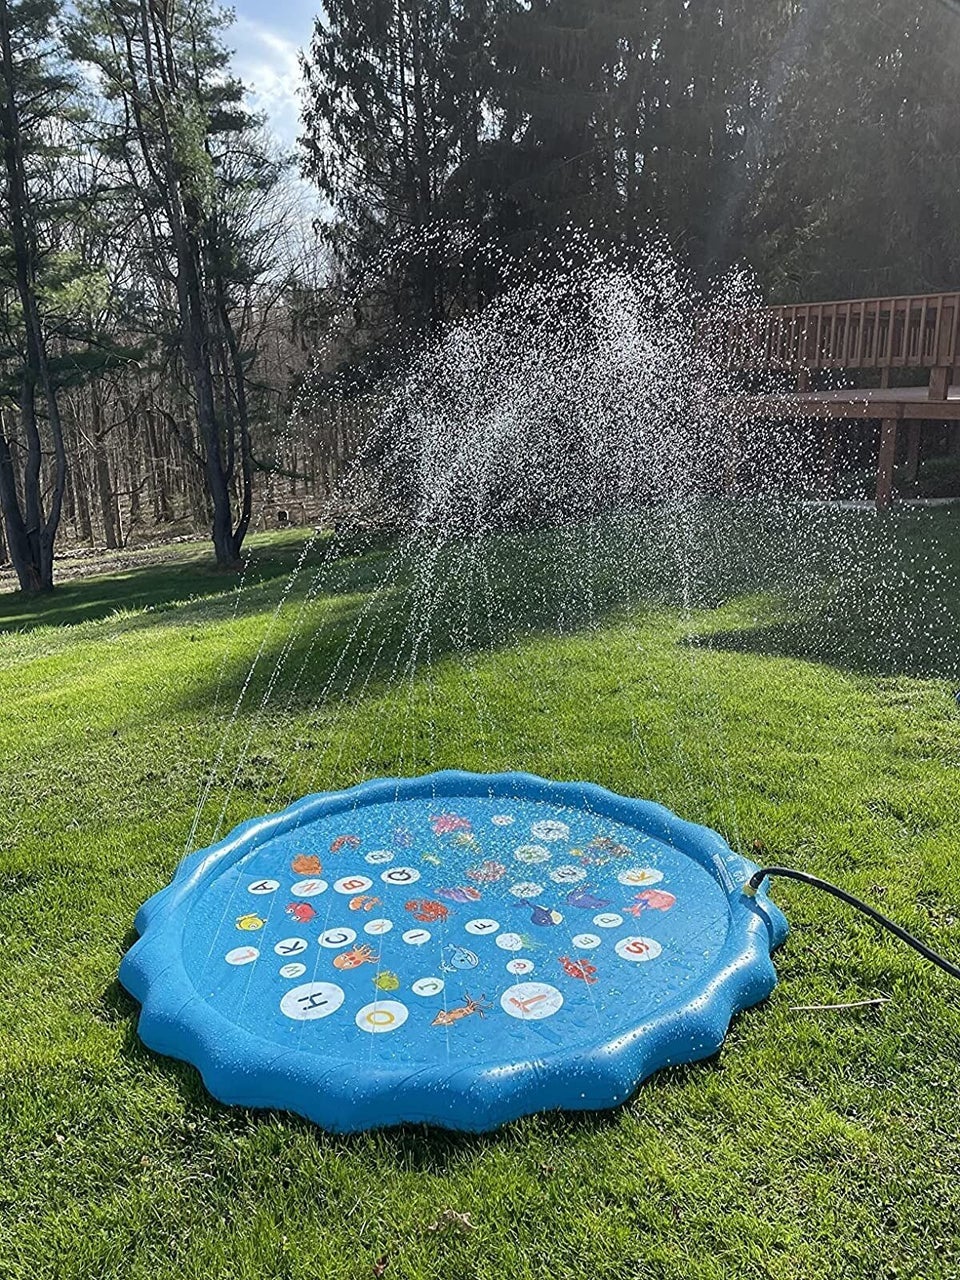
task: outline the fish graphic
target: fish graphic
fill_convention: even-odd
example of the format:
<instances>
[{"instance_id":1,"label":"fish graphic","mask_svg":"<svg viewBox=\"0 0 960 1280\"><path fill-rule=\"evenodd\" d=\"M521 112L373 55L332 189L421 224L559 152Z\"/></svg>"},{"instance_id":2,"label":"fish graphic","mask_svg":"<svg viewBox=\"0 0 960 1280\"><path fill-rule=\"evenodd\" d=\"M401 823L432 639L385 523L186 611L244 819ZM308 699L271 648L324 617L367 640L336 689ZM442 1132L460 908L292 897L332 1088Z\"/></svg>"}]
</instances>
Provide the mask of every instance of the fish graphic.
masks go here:
<instances>
[{"instance_id":1,"label":"fish graphic","mask_svg":"<svg viewBox=\"0 0 960 1280\"><path fill-rule=\"evenodd\" d=\"M435 891L437 896L461 904L480 900L482 895L479 890L471 886L459 886L447 888L439 888Z\"/></svg>"},{"instance_id":2,"label":"fish graphic","mask_svg":"<svg viewBox=\"0 0 960 1280\"><path fill-rule=\"evenodd\" d=\"M532 905L531 923L540 926L552 926L559 925L563 920L563 915L558 911L538 904ZM517 905L530 906L528 902Z\"/></svg>"},{"instance_id":3,"label":"fish graphic","mask_svg":"<svg viewBox=\"0 0 960 1280\"><path fill-rule=\"evenodd\" d=\"M405 826L401 825L394 828L392 834L392 842L395 848L406 849L412 847L414 840L413 836L409 829Z\"/></svg>"},{"instance_id":4,"label":"fish graphic","mask_svg":"<svg viewBox=\"0 0 960 1280\"><path fill-rule=\"evenodd\" d=\"M400 980L396 973L388 970L377 972L373 980L375 987L380 990L387 991L397 990L400 986Z\"/></svg>"},{"instance_id":5,"label":"fish graphic","mask_svg":"<svg viewBox=\"0 0 960 1280\"><path fill-rule=\"evenodd\" d=\"M285 912L299 923L307 924L317 915L315 909L307 903L303 902L291 902L286 905Z\"/></svg>"},{"instance_id":6,"label":"fish graphic","mask_svg":"<svg viewBox=\"0 0 960 1280\"><path fill-rule=\"evenodd\" d=\"M472 951L456 944L451 944L443 949L440 968L447 973L472 969L477 967L479 963L478 956Z\"/></svg>"},{"instance_id":7,"label":"fish graphic","mask_svg":"<svg viewBox=\"0 0 960 1280\"><path fill-rule=\"evenodd\" d=\"M266 923L265 919L253 913L247 913L236 918L236 927L241 930L248 931L256 931L263 927Z\"/></svg>"},{"instance_id":8,"label":"fish graphic","mask_svg":"<svg viewBox=\"0 0 960 1280\"><path fill-rule=\"evenodd\" d=\"M649 889L637 894L633 904L622 909L632 916L637 917L647 908L664 911L668 910L675 905L676 899L674 895L664 890Z\"/></svg>"},{"instance_id":9,"label":"fish graphic","mask_svg":"<svg viewBox=\"0 0 960 1280\"><path fill-rule=\"evenodd\" d=\"M567 895L566 901L569 906L590 910L602 910L610 905L611 900L599 897L585 888L572 889Z\"/></svg>"}]
</instances>

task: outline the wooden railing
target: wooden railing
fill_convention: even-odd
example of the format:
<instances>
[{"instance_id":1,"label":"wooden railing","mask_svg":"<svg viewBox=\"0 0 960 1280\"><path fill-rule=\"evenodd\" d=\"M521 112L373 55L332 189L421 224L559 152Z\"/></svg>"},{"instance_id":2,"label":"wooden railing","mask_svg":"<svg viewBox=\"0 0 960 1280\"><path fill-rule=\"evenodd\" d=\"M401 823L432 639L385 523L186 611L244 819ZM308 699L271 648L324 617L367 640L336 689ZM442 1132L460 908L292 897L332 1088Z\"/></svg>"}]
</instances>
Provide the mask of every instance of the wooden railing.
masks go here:
<instances>
[{"instance_id":1,"label":"wooden railing","mask_svg":"<svg viewBox=\"0 0 960 1280\"><path fill-rule=\"evenodd\" d=\"M730 321L725 335L728 366L742 371L787 372L798 374L802 385L811 372L829 369L880 369L885 386L893 369L932 369L931 394L949 384L950 370L960 367L960 292L834 301L771 307L748 312Z\"/></svg>"}]
</instances>

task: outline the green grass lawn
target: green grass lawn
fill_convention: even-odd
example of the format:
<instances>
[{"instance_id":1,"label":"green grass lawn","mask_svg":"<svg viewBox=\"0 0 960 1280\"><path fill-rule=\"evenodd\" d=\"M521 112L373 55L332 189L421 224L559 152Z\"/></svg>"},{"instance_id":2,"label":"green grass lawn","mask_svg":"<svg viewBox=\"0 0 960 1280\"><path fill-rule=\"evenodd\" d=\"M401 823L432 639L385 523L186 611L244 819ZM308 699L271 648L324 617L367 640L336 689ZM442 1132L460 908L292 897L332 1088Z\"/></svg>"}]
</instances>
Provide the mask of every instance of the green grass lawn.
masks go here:
<instances>
[{"instance_id":1,"label":"green grass lawn","mask_svg":"<svg viewBox=\"0 0 960 1280\"><path fill-rule=\"evenodd\" d=\"M195 845L308 791L433 768L524 769L656 798L688 818L716 826L737 849L835 878L947 952L960 955L960 710L954 698L960 650L960 521L950 510L912 514L755 515L666 531L668 512L647 515L643 555L624 530L532 535L446 549L428 578L388 549L313 547L296 579L289 577L307 545L302 535L254 539L243 586L207 568L204 548L180 548L115 578L75 580L41 603L0 596L0 1276L12 1280L183 1277L193 1280L354 1277L726 1280L730 1277L951 1277L960 1272L960 1001L948 978L835 902L793 885L774 888L794 930L776 961L781 981L769 1001L739 1016L716 1059L655 1075L624 1108L603 1115L538 1115L479 1138L414 1128L334 1138L289 1115L228 1109L210 1099L193 1068L148 1053L136 1038L136 1006L115 981L137 907L169 879L192 833ZM881 996L890 1003L862 1011L799 1012L795 1006Z\"/></svg>"}]
</instances>

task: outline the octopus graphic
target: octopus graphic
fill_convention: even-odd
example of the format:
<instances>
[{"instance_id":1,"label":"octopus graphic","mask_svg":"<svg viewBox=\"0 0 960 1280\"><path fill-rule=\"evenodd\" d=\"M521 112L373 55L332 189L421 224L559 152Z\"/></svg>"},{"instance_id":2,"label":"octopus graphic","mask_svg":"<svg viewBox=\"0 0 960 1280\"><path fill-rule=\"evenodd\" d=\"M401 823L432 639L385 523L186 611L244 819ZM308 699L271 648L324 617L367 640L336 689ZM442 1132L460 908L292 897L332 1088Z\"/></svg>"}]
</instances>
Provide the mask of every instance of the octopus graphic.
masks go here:
<instances>
[{"instance_id":1,"label":"octopus graphic","mask_svg":"<svg viewBox=\"0 0 960 1280\"><path fill-rule=\"evenodd\" d=\"M378 959L373 953L369 946L364 944L338 954L333 961L334 967L340 970L348 970L360 967L363 963L376 963Z\"/></svg>"}]
</instances>

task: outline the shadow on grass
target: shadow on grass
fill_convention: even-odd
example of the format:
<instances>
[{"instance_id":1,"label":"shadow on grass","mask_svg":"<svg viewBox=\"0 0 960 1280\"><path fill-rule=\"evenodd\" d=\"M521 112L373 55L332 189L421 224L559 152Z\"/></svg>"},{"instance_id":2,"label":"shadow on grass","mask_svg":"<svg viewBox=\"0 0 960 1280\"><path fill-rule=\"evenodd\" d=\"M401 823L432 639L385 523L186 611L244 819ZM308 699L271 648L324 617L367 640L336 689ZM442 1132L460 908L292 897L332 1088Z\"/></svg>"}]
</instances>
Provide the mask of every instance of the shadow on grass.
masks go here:
<instances>
[{"instance_id":1,"label":"shadow on grass","mask_svg":"<svg viewBox=\"0 0 960 1280\"><path fill-rule=\"evenodd\" d=\"M715 632L690 639L694 647L742 654L793 659L828 665L845 673L883 677L904 676L927 679L960 680L960 628L946 621L931 634L925 627L906 625L888 629L877 625L880 620L864 613L852 612L849 618L829 625L819 625L812 619Z\"/></svg>"},{"instance_id":2,"label":"shadow on grass","mask_svg":"<svg viewBox=\"0 0 960 1280\"><path fill-rule=\"evenodd\" d=\"M158 611L199 598L234 596L242 578L238 572L217 569L212 559L203 552L171 558L105 575L80 576L59 582L51 594L27 597L18 592L0 593L0 631L29 631L39 627L64 626L103 619L119 612L133 612L147 608ZM244 587L271 584L287 579L296 564L304 545L302 536L287 542L276 542L251 549L248 567L242 577Z\"/></svg>"}]
</instances>

